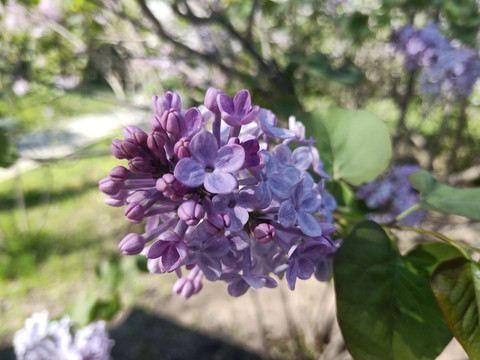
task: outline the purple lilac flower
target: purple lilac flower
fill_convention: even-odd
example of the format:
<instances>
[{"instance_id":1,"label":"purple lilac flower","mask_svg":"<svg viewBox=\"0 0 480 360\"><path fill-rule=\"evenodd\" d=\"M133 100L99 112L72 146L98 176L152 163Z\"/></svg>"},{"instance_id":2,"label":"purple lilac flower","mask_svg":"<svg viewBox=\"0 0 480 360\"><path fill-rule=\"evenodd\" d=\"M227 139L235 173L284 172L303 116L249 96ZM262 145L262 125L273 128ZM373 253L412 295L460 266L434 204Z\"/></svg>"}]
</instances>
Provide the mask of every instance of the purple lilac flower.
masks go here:
<instances>
[{"instance_id":1,"label":"purple lilac flower","mask_svg":"<svg viewBox=\"0 0 480 360\"><path fill-rule=\"evenodd\" d=\"M420 169L420 167L412 165L405 165L401 166L395 166L380 179L375 180L358 188L356 195L358 199L362 199L370 209L377 209L377 212L367 214L367 217L380 223L389 223L394 221L395 217L420 201L420 194L408 183L408 175ZM427 215L426 211L422 210L416 210L398 223L407 226L413 226L425 220Z\"/></svg>"},{"instance_id":2,"label":"purple lilac flower","mask_svg":"<svg viewBox=\"0 0 480 360\"><path fill-rule=\"evenodd\" d=\"M306 140L303 124L295 121L289 131L277 127L277 119L271 111L252 106L249 92L243 89L232 99L217 89L209 88L205 96L205 106L183 110L179 96L173 91L153 98L154 113L150 123L152 132L148 134L132 125L123 130L124 140L116 139L112 141L112 153L116 158L128 161L128 167L117 166L99 184L99 189L109 196L105 203L117 207L125 205L125 215L130 222L139 223L146 219L145 234L128 233L119 244L120 250L127 255L141 254L148 258L148 270L153 273L176 272L179 278L173 288L173 292L188 298L201 290L203 277L210 281L222 280L228 283L228 292L233 296L241 296L250 288L275 287L277 283L272 276L282 277L287 273L289 285L293 290L296 278L305 279L313 275L327 281L333 255L338 246L329 238L335 230L332 212L337 208L333 197L325 191L324 180L316 183L308 171L313 170L324 178L328 178L313 140ZM293 151L288 147L292 142L301 145Z\"/></svg>"},{"instance_id":3,"label":"purple lilac flower","mask_svg":"<svg viewBox=\"0 0 480 360\"><path fill-rule=\"evenodd\" d=\"M407 25L394 31L392 37L392 43L397 51L402 52L405 56L405 66L409 71L421 70L420 83L422 92L427 95L446 94L452 94L458 97L467 98L471 93L476 80L480 77L480 61L477 52L471 49L454 47L448 39L442 34L434 23L430 23L422 29L414 29L412 25Z\"/></svg>"},{"instance_id":4,"label":"purple lilac flower","mask_svg":"<svg viewBox=\"0 0 480 360\"><path fill-rule=\"evenodd\" d=\"M64 316L61 320L49 322L47 311L41 313L36 313L26 320L24 328L16 332L13 342L17 360L25 360L32 359L41 360L60 359L83 360L111 360L110 351L114 344L113 340L110 339L105 327L105 322L101 321L92 323L83 328L79 329L73 336L70 329L72 325L68 316Z\"/></svg>"}]
</instances>

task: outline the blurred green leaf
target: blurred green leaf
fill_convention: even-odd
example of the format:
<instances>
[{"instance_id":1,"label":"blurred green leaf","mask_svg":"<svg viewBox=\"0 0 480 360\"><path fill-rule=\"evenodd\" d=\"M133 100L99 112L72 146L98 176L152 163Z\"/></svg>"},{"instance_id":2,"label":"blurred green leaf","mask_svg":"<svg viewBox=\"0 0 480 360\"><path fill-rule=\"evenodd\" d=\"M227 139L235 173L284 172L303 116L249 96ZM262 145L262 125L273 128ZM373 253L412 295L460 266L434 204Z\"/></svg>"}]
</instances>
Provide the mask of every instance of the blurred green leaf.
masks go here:
<instances>
[{"instance_id":1,"label":"blurred green leaf","mask_svg":"<svg viewBox=\"0 0 480 360\"><path fill-rule=\"evenodd\" d=\"M413 187L419 191L421 195L421 199L420 204L423 208L448 214L460 215L474 219L480 219L480 188L460 189L454 188L444 184L435 179L427 170L420 170L408 176L408 178Z\"/></svg>"},{"instance_id":2,"label":"blurred green leaf","mask_svg":"<svg viewBox=\"0 0 480 360\"><path fill-rule=\"evenodd\" d=\"M325 171L337 180L342 179L351 184L358 185L371 181L381 174L386 168L391 160L392 152L391 142L388 130L384 123L374 115L368 112L360 110L333 109L326 111L318 111L298 116L306 125L308 135L312 135L316 140L315 144L325 165Z\"/></svg>"},{"instance_id":3,"label":"blurred green leaf","mask_svg":"<svg viewBox=\"0 0 480 360\"><path fill-rule=\"evenodd\" d=\"M107 300L97 299L93 305L91 309L90 316L91 321L99 320L103 320L108 321L114 318L114 317L121 309L121 302L118 293L113 293L111 297Z\"/></svg>"},{"instance_id":4,"label":"blurred green leaf","mask_svg":"<svg viewBox=\"0 0 480 360\"><path fill-rule=\"evenodd\" d=\"M456 249L444 243L428 243L420 245L403 257L392 241L378 224L367 221L358 224L350 235L346 237L335 257L334 266L334 275L338 320L348 350L356 360L411 360L433 359L441 353L452 337L430 288L430 273L438 262L460 255Z\"/></svg>"},{"instance_id":5,"label":"blurred green leaf","mask_svg":"<svg viewBox=\"0 0 480 360\"><path fill-rule=\"evenodd\" d=\"M442 310L449 326L452 332L472 360L480 359L480 321L479 317L480 309L480 265L464 258L456 258L442 263L438 266L432 276L432 288L438 303Z\"/></svg>"}]
</instances>

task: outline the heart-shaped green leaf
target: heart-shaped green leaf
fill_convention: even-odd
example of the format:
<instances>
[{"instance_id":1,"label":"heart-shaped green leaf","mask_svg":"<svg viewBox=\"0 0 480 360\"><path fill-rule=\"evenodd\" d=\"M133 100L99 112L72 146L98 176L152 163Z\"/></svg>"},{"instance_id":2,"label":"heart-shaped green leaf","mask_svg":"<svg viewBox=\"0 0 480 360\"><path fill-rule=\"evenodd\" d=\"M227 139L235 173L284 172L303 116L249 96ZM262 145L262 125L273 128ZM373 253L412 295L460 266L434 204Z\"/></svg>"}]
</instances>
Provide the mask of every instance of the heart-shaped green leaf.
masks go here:
<instances>
[{"instance_id":1,"label":"heart-shaped green leaf","mask_svg":"<svg viewBox=\"0 0 480 360\"><path fill-rule=\"evenodd\" d=\"M305 124L309 134L315 138L317 148L324 163L325 171L338 180L342 179L353 185L359 185L373 180L385 170L391 159L392 151L391 142L388 130L384 123L374 115L366 111L358 110L334 109L326 111L318 111L298 117Z\"/></svg>"},{"instance_id":2,"label":"heart-shaped green leaf","mask_svg":"<svg viewBox=\"0 0 480 360\"><path fill-rule=\"evenodd\" d=\"M479 315L480 309L480 268L479 264L464 258L456 258L441 263L435 270L432 276L431 284L435 297L443 312L449 326L452 332L472 360L480 359L480 319Z\"/></svg>"},{"instance_id":3,"label":"heart-shaped green leaf","mask_svg":"<svg viewBox=\"0 0 480 360\"><path fill-rule=\"evenodd\" d=\"M441 261L461 255L455 248L443 243L428 243L420 245L403 257L382 228L374 222L367 221L359 224L345 240L335 257L334 266L334 275L338 321L348 349L356 360L410 360L435 359L443 350L452 337L441 311L436 302L430 287L430 275L434 267Z\"/></svg>"},{"instance_id":4,"label":"heart-shaped green leaf","mask_svg":"<svg viewBox=\"0 0 480 360\"><path fill-rule=\"evenodd\" d=\"M421 195L421 199L420 204L423 208L444 213L460 215L474 219L480 219L480 188L459 189L443 184L437 180L426 170L420 170L408 176L408 178L413 187L419 191Z\"/></svg>"}]
</instances>

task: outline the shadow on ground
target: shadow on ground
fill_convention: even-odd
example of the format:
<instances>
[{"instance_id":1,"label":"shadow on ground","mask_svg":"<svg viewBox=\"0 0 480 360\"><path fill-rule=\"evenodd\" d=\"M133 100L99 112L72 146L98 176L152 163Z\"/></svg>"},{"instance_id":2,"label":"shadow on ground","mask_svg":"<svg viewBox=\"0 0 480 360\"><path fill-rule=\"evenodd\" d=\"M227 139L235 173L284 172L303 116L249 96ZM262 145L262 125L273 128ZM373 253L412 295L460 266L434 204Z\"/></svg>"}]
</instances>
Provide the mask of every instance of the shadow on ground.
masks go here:
<instances>
[{"instance_id":1,"label":"shadow on ground","mask_svg":"<svg viewBox=\"0 0 480 360\"><path fill-rule=\"evenodd\" d=\"M147 360L153 359L157 360L188 360L192 359L201 360L262 360L260 356L226 341L203 334L175 324L170 321L148 313L141 309L134 309L126 319L116 328L110 330L111 337L116 341L111 353L114 360L128 360L132 359Z\"/></svg>"},{"instance_id":2,"label":"shadow on ground","mask_svg":"<svg viewBox=\"0 0 480 360\"><path fill-rule=\"evenodd\" d=\"M111 353L113 360L243 360L263 360L260 356L226 341L183 327L163 318L148 313L141 309L134 309L123 322L114 328L110 329L110 336L114 339L115 343ZM16 360L12 348L0 349L0 360Z\"/></svg>"}]
</instances>

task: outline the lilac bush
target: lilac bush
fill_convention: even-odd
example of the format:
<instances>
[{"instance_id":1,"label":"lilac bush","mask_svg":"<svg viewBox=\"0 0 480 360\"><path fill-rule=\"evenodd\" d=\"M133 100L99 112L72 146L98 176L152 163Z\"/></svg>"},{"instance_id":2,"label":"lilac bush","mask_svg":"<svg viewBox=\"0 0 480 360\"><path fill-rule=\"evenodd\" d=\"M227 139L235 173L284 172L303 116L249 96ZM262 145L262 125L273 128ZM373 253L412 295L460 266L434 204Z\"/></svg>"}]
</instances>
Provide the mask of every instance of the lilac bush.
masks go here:
<instances>
[{"instance_id":1,"label":"lilac bush","mask_svg":"<svg viewBox=\"0 0 480 360\"><path fill-rule=\"evenodd\" d=\"M421 169L419 166L411 165L401 165L397 166L392 166L391 170L385 174L380 178L358 188L356 194L357 198L364 200L368 208L378 210L367 214L368 218L382 224L387 224L393 222L397 216L420 201L420 194L410 184L407 176ZM426 210L417 210L407 216L399 221L399 225L414 226L426 219Z\"/></svg>"},{"instance_id":2,"label":"lilac bush","mask_svg":"<svg viewBox=\"0 0 480 360\"><path fill-rule=\"evenodd\" d=\"M471 49L454 46L442 33L434 23L430 23L423 28L415 30L411 24L393 31L392 42L396 50L405 55L405 66L410 71L421 70L420 83L422 92L427 95L434 95L443 93L465 98L471 94L474 84L480 76L480 62L477 52Z\"/></svg>"},{"instance_id":3,"label":"lilac bush","mask_svg":"<svg viewBox=\"0 0 480 360\"><path fill-rule=\"evenodd\" d=\"M277 283L272 276L286 277L290 288L295 289L296 278L307 279L314 275L321 280L329 280L330 267L337 245L329 236L335 232L332 213L337 207L333 197L325 191L324 180L316 182L308 170L312 170L322 179L327 178L318 151L312 145L314 140L306 139L303 125L292 118L288 129L278 128L276 116L270 111L251 104L251 97L247 90L239 91L233 98L212 87L206 92L204 105L183 110L179 95L169 91L163 96L153 96L154 114L151 118L149 134L134 125L123 129L124 140L113 139L111 149L115 158L128 160L128 168L118 165L99 184L100 189L109 196L105 203L118 207L125 206L125 215L130 222L139 223L145 220L145 234L128 234L118 245L125 255L142 254L148 258L148 270L153 273L177 272L178 279L173 288L174 292L188 298L202 289L202 278L212 281L222 280L228 283L228 293L233 296L240 296L250 288L276 287ZM293 152L288 146L295 142L298 146Z\"/></svg>"},{"instance_id":4,"label":"lilac bush","mask_svg":"<svg viewBox=\"0 0 480 360\"><path fill-rule=\"evenodd\" d=\"M105 321L100 321L94 322L80 329L72 336L71 329L72 325L67 315L60 320L49 322L48 312L36 313L26 320L24 328L16 332L13 342L17 360L45 360L58 359L81 360L107 360L111 359L110 352L114 344L113 340L110 339L105 327Z\"/></svg>"}]
</instances>

